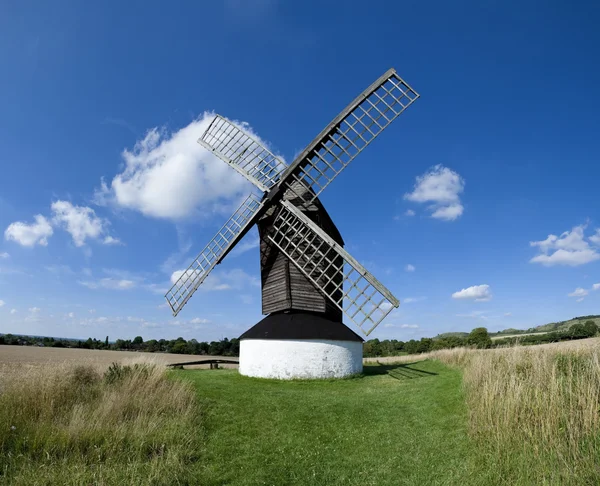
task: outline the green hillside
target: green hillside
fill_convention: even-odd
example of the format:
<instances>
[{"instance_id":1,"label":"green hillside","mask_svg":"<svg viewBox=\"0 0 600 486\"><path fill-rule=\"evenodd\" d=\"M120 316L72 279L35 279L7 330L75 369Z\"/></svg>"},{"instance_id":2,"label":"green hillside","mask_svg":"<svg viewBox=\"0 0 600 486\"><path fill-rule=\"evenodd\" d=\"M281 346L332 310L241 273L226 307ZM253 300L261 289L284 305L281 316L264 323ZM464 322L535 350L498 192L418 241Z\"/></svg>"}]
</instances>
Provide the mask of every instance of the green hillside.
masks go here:
<instances>
[{"instance_id":1,"label":"green hillside","mask_svg":"<svg viewBox=\"0 0 600 486\"><path fill-rule=\"evenodd\" d=\"M448 333L443 333L439 334L432 339L442 339L454 337L462 338L466 338L469 334L468 332L446 332Z\"/></svg>"},{"instance_id":2,"label":"green hillside","mask_svg":"<svg viewBox=\"0 0 600 486\"><path fill-rule=\"evenodd\" d=\"M512 335L538 333L543 333L557 331L564 331L576 324L582 324L589 320L593 320L595 324L600 326L600 315L589 315L587 316L583 316L575 317L569 320L550 323L523 330L509 328L494 334L490 333L491 336L508 335ZM445 333L448 334L466 334L464 333Z\"/></svg>"}]
</instances>

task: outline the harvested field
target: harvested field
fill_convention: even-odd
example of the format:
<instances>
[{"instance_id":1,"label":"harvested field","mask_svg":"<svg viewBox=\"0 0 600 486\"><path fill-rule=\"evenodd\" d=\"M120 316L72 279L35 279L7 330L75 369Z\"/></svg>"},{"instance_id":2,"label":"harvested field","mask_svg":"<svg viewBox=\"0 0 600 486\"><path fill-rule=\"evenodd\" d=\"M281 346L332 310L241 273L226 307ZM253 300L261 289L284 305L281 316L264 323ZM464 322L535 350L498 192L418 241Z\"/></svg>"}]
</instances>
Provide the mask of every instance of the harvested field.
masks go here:
<instances>
[{"instance_id":1,"label":"harvested field","mask_svg":"<svg viewBox=\"0 0 600 486\"><path fill-rule=\"evenodd\" d=\"M0 369L18 366L35 366L61 363L70 364L88 364L100 369L104 369L114 362L121 363L141 359L150 360L158 364L168 364L195 361L205 359L223 359L236 360L237 358L231 357L179 354L134 352L120 351L61 348L26 346L0 345ZM206 368L210 365L190 366L190 368ZM220 367L238 367L235 365L221 364Z\"/></svg>"}]
</instances>

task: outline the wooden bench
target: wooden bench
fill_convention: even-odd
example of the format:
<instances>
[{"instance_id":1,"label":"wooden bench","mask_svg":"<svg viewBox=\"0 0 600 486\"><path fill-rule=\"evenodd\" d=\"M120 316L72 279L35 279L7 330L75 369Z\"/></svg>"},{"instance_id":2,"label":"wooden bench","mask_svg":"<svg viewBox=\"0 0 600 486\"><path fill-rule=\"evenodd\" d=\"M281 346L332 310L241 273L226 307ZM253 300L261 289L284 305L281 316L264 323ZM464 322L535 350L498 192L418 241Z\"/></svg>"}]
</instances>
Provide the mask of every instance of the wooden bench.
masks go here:
<instances>
[{"instance_id":1,"label":"wooden bench","mask_svg":"<svg viewBox=\"0 0 600 486\"><path fill-rule=\"evenodd\" d=\"M232 360L224 359L204 359L202 360L179 363L174 363L168 364L165 366L174 368L177 367L181 367L181 369L185 369L183 367L187 365L193 365L210 364L210 369L218 369L218 364L239 364L239 361L231 359Z\"/></svg>"}]
</instances>

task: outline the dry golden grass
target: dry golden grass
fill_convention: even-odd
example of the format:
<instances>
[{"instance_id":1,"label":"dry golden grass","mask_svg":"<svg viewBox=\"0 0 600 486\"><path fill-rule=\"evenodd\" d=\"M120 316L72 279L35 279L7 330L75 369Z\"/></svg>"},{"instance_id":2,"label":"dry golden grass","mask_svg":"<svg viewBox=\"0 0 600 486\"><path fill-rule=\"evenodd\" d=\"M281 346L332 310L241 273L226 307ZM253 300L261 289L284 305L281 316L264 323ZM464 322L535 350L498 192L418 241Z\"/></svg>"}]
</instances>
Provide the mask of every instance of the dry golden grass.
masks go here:
<instances>
[{"instance_id":1,"label":"dry golden grass","mask_svg":"<svg viewBox=\"0 0 600 486\"><path fill-rule=\"evenodd\" d=\"M197 460L200 448L200 413L194 389L189 383L168 378L169 371L151 361L137 359L123 367L101 374L99 366L64 364L45 366L21 367L20 373L6 373L0 377L0 484L4 479L10 484L169 484L172 476L185 477L186 465Z\"/></svg>"},{"instance_id":2,"label":"dry golden grass","mask_svg":"<svg viewBox=\"0 0 600 486\"><path fill-rule=\"evenodd\" d=\"M470 432L481 454L482 467L490 471L489 484L547 484L600 485L600 338L536 346L507 348L490 350L474 350L462 348L438 351L421 355L420 359L435 359L464 370L463 380L469 412ZM396 362L408 362L416 360L414 356L397 357Z\"/></svg>"}]
</instances>

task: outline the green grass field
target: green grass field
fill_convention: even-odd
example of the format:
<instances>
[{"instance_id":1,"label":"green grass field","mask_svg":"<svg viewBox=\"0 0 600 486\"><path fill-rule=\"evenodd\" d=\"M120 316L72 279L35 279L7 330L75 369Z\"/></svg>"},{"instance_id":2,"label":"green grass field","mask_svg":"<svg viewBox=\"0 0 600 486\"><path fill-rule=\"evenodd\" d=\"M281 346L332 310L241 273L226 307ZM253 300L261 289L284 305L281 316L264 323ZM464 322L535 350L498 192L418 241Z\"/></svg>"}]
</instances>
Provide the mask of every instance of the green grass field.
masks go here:
<instances>
[{"instance_id":1,"label":"green grass field","mask_svg":"<svg viewBox=\"0 0 600 486\"><path fill-rule=\"evenodd\" d=\"M414 355L397 358L401 363L367 364L362 376L341 380L307 381L260 380L241 376L236 370L166 370L164 366L143 363L100 369L90 365L19 366L0 371L0 485L332 485L548 485L575 486L600 484L600 393L600 338L551 345L485 350L458 348L421 355L422 361L414 362Z\"/></svg>"},{"instance_id":2,"label":"green grass field","mask_svg":"<svg viewBox=\"0 0 600 486\"><path fill-rule=\"evenodd\" d=\"M343 380L283 382L248 378L239 375L235 370L203 371L179 371L179 377L194 382L201 405L205 411L205 456L198 476L205 485L229 484L250 485L261 484L284 485L290 484L335 485L463 484L472 475L470 470L472 447L467 435L467 411L461 389L461 375L459 371L433 361L408 364L365 366L365 376Z\"/></svg>"}]
</instances>

